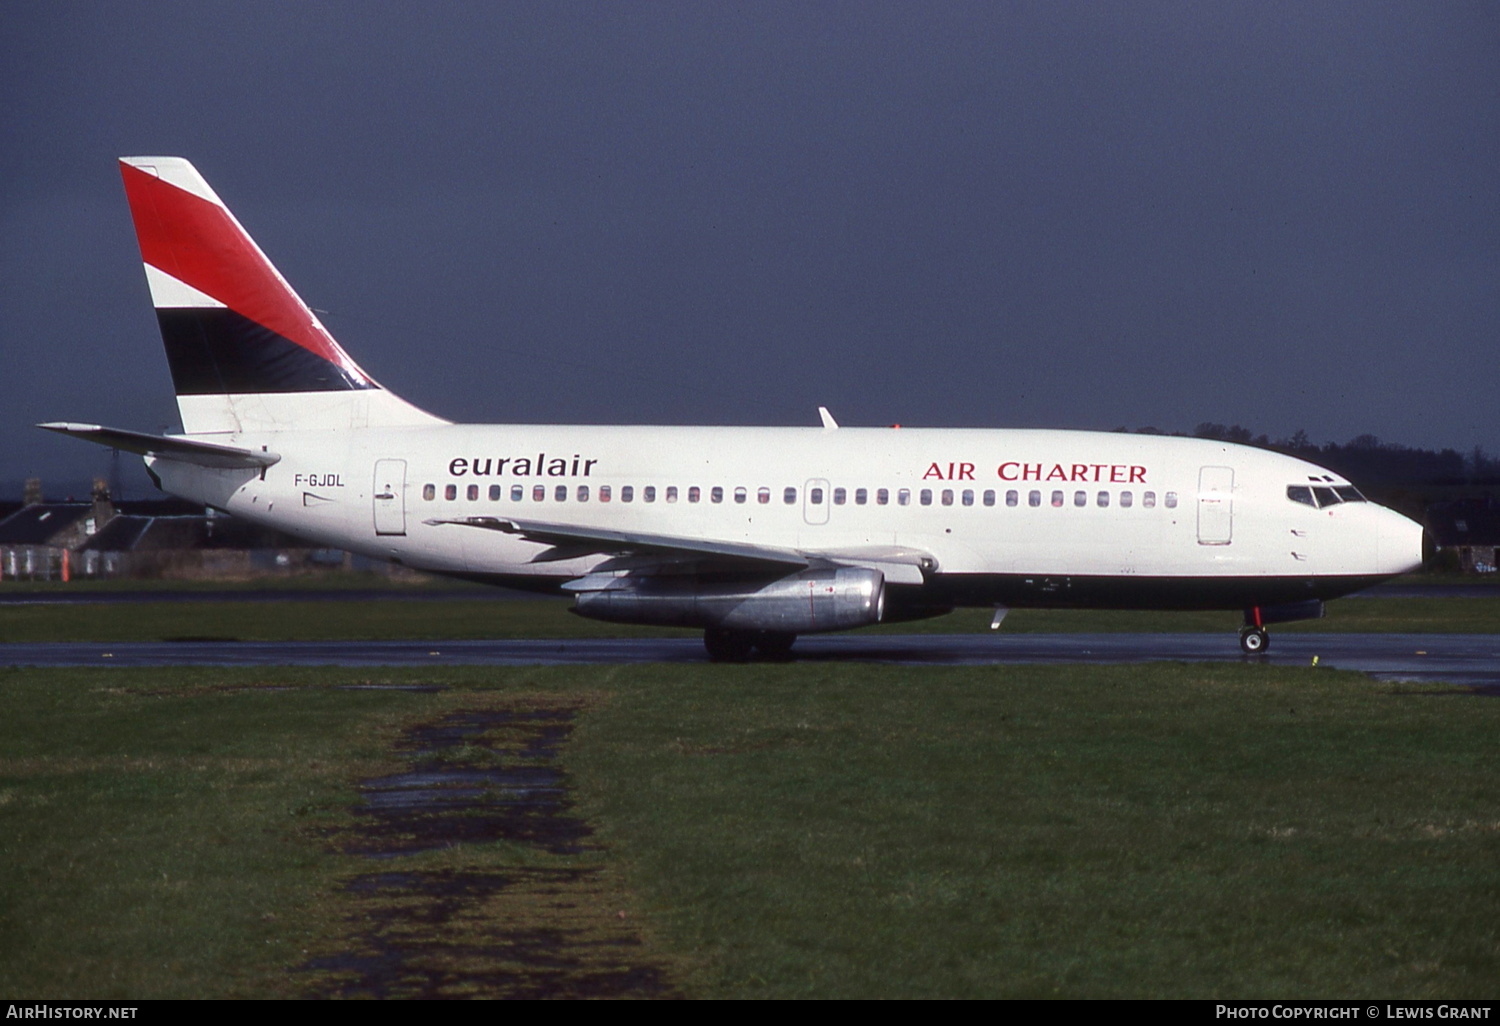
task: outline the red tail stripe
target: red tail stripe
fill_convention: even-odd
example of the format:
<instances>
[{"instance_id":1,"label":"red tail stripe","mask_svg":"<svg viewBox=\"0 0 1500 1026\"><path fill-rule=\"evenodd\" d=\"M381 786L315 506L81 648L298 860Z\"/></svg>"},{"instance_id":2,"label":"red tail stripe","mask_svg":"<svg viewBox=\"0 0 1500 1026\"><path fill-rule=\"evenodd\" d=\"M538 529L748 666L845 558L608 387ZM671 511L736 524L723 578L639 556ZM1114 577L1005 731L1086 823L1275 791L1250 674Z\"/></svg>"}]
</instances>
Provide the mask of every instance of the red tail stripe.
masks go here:
<instances>
[{"instance_id":1,"label":"red tail stripe","mask_svg":"<svg viewBox=\"0 0 1500 1026\"><path fill-rule=\"evenodd\" d=\"M223 208L133 166L121 163L122 176L144 261L364 380L369 379L316 321L300 299L290 290L254 244Z\"/></svg>"}]
</instances>

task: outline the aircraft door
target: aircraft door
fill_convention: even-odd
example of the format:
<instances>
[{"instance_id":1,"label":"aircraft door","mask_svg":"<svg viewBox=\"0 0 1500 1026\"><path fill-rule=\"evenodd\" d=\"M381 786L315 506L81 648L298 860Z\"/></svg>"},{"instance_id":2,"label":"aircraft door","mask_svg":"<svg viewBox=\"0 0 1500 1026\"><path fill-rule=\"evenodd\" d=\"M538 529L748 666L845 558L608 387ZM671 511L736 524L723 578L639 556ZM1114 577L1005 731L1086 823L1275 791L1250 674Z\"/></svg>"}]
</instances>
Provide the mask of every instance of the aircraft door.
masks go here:
<instances>
[{"instance_id":1,"label":"aircraft door","mask_svg":"<svg viewBox=\"0 0 1500 1026\"><path fill-rule=\"evenodd\" d=\"M373 489L373 515L374 531L377 536L397 536L406 534L405 489L406 461L399 459L381 459L375 463Z\"/></svg>"},{"instance_id":2,"label":"aircraft door","mask_svg":"<svg viewBox=\"0 0 1500 1026\"><path fill-rule=\"evenodd\" d=\"M1229 545L1232 539L1233 486L1234 472L1231 467L1201 467L1198 497L1198 541L1200 545Z\"/></svg>"},{"instance_id":3,"label":"aircraft door","mask_svg":"<svg viewBox=\"0 0 1500 1026\"><path fill-rule=\"evenodd\" d=\"M822 525L828 523L831 500L829 484L826 479L810 479L804 485L804 520L811 525Z\"/></svg>"}]
</instances>

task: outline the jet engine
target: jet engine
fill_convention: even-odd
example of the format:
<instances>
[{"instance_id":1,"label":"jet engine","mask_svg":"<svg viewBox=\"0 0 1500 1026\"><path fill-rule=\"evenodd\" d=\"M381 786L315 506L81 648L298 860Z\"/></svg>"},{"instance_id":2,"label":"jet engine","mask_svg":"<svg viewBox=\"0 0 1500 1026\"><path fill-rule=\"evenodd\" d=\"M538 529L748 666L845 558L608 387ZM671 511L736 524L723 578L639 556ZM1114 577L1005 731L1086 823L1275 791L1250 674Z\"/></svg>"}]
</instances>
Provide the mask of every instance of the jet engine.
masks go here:
<instances>
[{"instance_id":1,"label":"jet engine","mask_svg":"<svg viewBox=\"0 0 1500 1026\"><path fill-rule=\"evenodd\" d=\"M568 587L577 593L573 612L585 617L625 624L714 628L736 631L776 632L789 635L840 630L873 624L882 620L885 593L884 576L877 570L852 566L809 570L776 579L734 577L719 579L690 576L664 576L583 578Z\"/></svg>"}]
</instances>

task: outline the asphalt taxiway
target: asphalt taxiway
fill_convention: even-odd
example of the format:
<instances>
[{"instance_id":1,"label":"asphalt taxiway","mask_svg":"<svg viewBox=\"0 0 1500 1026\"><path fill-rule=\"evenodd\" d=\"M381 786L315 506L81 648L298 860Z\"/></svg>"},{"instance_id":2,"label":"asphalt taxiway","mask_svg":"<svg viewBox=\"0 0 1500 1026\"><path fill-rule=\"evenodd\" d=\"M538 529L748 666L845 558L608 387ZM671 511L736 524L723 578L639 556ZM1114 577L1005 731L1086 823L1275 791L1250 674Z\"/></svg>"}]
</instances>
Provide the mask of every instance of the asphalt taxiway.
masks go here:
<instances>
[{"instance_id":1,"label":"asphalt taxiway","mask_svg":"<svg viewBox=\"0 0 1500 1026\"><path fill-rule=\"evenodd\" d=\"M1157 661L1225 663L1258 662L1289 666L1317 666L1360 671L1379 679L1439 682L1482 689L1500 696L1500 635L1426 634L1274 634L1270 652L1254 658L1241 655L1233 634L1000 634L967 635L828 635L800 637L793 655L797 661L839 661L913 665L1124 664ZM436 641L335 641L269 642L202 640L159 642L0 644L0 666L342 666L346 667L482 665L503 666L706 662L700 639L680 638Z\"/></svg>"},{"instance_id":2,"label":"asphalt taxiway","mask_svg":"<svg viewBox=\"0 0 1500 1026\"><path fill-rule=\"evenodd\" d=\"M549 596L493 586L471 586L463 587L319 588L231 588L195 589L127 588L104 590L32 590L0 591L0 607L50 605L109 605L159 603L249 602L254 603L306 602L457 601L523 601L546 600ZM1400 581L1375 586L1347 597L1355 599L1500 598L1500 581L1485 580L1475 581L1449 581L1408 584Z\"/></svg>"}]
</instances>

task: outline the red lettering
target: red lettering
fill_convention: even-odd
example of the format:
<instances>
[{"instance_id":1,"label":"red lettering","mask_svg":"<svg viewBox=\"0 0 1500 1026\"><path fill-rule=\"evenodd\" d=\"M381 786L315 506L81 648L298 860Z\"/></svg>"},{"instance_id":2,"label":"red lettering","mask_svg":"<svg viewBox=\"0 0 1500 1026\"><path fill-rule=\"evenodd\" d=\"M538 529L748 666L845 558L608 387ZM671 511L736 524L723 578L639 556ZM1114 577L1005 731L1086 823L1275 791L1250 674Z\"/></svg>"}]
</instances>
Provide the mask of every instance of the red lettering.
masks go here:
<instances>
[{"instance_id":1,"label":"red lettering","mask_svg":"<svg viewBox=\"0 0 1500 1026\"><path fill-rule=\"evenodd\" d=\"M1037 480L1041 480L1041 464L1028 464L1023 467L1022 481Z\"/></svg>"},{"instance_id":2,"label":"red lettering","mask_svg":"<svg viewBox=\"0 0 1500 1026\"><path fill-rule=\"evenodd\" d=\"M1017 462L1012 461L1000 465L997 471L999 478L1006 481L1013 481L1018 480L1013 469L1007 474L1007 468L1016 468L1021 465Z\"/></svg>"},{"instance_id":3,"label":"red lettering","mask_svg":"<svg viewBox=\"0 0 1500 1026\"><path fill-rule=\"evenodd\" d=\"M1093 472L1093 476L1091 480L1098 483L1101 479L1101 473L1106 465L1097 465L1091 465Z\"/></svg>"},{"instance_id":4,"label":"red lettering","mask_svg":"<svg viewBox=\"0 0 1500 1026\"><path fill-rule=\"evenodd\" d=\"M1071 466L1072 476L1068 480L1077 481L1088 481L1088 465L1075 464Z\"/></svg>"},{"instance_id":5,"label":"red lettering","mask_svg":"<svg viewBox=\"0 0 1500 1026\"><path fill-rule=\"evenodd\" d=\"M1053 468L1048 473L1045 480L1051 481L1054 480L1068 480L1067 472L1063 468L1061 464L1054 464Z\"/></svg>"},{"instance_id":6,"label":"red lettering","mask_svg":"<svg viewBox=\"0 0 1500 1026\"><path fill-rule=\"evenodd\" d=\"M1110 465L1110 483L1125 483L1127 479L1123 476L1126 469L1125 465Z\"/></svg>"},{"instance_id":7,"label":"red lettering","mask_svg":"<svg viewBox=\"0 0 1500 1026\"><path fill-rule=\"evenodd\" d=\"M1144 484L1146 480L1146 468L1142 466L1130 466L1130 472L1129 483L1140 483Z\"/></svg>"},{"instance_id":8,"label":"red lettering","mask_svg":"<svg viewBox=\"0 0 1500 1026\"><path fill-rule=\"evenodd\" d=\"M974 480L974 472L975 464L965 462L959 465L959 479L966 480Z\"/></svg>"},{"instance_id":9,"label":"red lettering","mask_svg":"<svg viewBox=\"0 0 1500 1026\"><path fill-rule=\"evenodd\" d=\"M948 465L948 469L947 478L950 480L954 478L954 463L950 462Z\"/></svg>"},{"instance_id":10,"label":"red lettering","mask_svg":"<svg viewBox=\"0 0 1500 1026\"><path fill-rule=\"evenodd\" d=\"M923 480L934 478L943 479L943 474L938 464L934 462L935 463L931 463L927 471L923 476Z\"/></svg>"}]
</instances>

